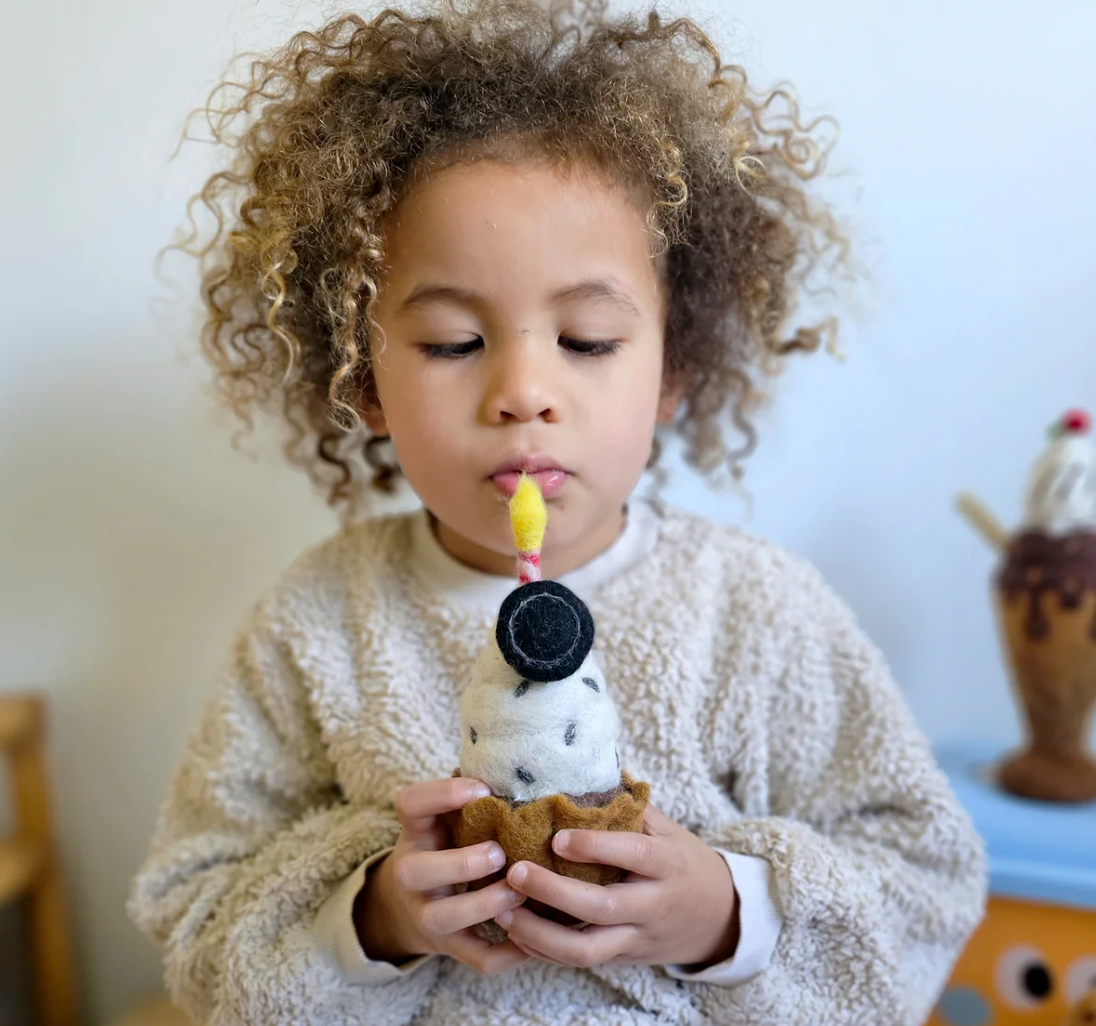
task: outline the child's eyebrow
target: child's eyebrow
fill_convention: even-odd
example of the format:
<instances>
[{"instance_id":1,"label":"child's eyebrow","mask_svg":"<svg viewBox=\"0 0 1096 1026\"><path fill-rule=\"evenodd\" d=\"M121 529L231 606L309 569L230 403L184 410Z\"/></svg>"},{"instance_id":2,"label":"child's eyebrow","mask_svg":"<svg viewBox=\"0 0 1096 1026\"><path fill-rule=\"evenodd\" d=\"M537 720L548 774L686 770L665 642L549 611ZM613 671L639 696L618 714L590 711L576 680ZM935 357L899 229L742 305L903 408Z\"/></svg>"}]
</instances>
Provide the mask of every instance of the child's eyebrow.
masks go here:
<instances>
[{"instance_id":1,"label":"child's eyebrow","mask_svg":"<svg viewBox=\"0 0 1096 1026\"><path fill-rule=\"evenodd\" d=\"M608 301L630 316L639 317L640 312L630 295L616 279L611 277L587 279L560 289L550 295L552 302L571 300L587 300ZM469 306L484 305L485 297L472 290L436 283L426 282L418 285L400 304L397 312L402 313L414 307L446 302Z\"/></svg>"}]
</instances>

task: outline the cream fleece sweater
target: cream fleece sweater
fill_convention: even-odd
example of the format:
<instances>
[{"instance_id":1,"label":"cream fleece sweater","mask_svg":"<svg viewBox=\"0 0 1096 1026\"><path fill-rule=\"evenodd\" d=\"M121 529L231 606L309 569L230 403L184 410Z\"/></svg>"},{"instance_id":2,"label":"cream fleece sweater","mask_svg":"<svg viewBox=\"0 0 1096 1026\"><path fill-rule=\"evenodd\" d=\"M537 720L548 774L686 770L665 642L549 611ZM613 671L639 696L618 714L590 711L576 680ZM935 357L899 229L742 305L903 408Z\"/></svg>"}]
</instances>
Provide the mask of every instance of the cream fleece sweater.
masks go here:
<instances>
[{"instance_id":1,"label":"cream fleece sweater","mask_svg":"<svg viewBox=\"0 0 1096 1026\"><path fill-rule=\"evenodd\" d=\"M440 548L422 512L359 523L304 553L258 605L237 635L223 679L173 778L147 860L133 883L128 909L137 926L164 948L168 991L196 1021L218 1024L358 1024L436 1026L637 1026L659 1022L737 1026L922 1024L985 905L984 851L875 649L814 570L768 543L682 512L634 500L625 532L607 552L561 580L588 603L597 625L595 650L622 717L621 762L635 778L651 782L653 803L725 855L743 904L743 948L730 963L693 977L672 966L604 966L584 971L533 961L503 976L485 977L448 957L425 958L402 970L367 962L353 938L348 909L366 870L398 837L394 795L411 782L450 775L460 757L459 695L512 581L465 568Z\"/></svg>"}]
</instances>

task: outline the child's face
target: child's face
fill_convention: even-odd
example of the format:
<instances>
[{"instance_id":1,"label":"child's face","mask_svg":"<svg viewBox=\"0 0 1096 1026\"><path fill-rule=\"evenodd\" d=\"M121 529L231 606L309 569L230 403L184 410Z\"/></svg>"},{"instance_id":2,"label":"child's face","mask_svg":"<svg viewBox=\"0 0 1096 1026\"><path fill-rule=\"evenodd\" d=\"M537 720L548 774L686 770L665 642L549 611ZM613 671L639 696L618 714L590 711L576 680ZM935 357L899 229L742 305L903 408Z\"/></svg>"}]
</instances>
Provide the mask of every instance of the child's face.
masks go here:
<instances>
[{"instance_id":1,"label":"child's face","mask_svg":"<svg viewBox=\"0 0 1096 1026\"><path fill-rule=\"evenodd\" d=\"M373 433L390 435L407 481L438 520L440 541L457 557L490 573L515 573L507 504L516 476L496 473L502 464L525 457L543 457L563 470L537 475L550 509L542 560L546 576L556 576L583 563L610 544L622 528L622 509L649 459L655 425L672 417L677 397L663 386L664 295L641 208L622 190L578 166L565 175L547 164L484 162L454 165L423 179L399 206L386 227L386 266L374 315L384 334L372 351L380 409L364 411Z\"/></svg>"}]
</instances>

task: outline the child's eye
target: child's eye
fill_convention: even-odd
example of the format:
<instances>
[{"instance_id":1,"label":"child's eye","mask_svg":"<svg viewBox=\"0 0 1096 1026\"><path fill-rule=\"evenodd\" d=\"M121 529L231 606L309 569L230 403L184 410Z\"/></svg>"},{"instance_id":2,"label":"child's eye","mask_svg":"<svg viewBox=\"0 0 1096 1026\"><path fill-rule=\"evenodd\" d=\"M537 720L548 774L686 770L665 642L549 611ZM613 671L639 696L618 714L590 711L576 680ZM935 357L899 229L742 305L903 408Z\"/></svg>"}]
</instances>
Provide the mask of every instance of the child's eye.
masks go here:
<instances>
[{"instance_id":1,"label":"child's eye","mask_svg":"<svg viewBox=\"0 0 1096 1026\"><path fill-rule=\"evenodd\" d=\"M428 359L459 359L472 354L483 346L482 338L478 338L458 343L422 343L419 347ZM558 342L566 349L578 355L595 357L610 355L620 347L619 340L584 340L561 336Z\"/></svg>"},{"instance_id":2,"label":"child's eye","mask_svg":"<svg viewBox=\"0 0 1096 1026\"><path fill-rule=\"evenodd\" d=\"M428 359L458 359L471 354L483 345L482 338L478 338L459 343L439 344L422 343L420 348Z\"/></svg>"},{"instance_id":3,"label":"child's eye","mask_svg":"<svg viewBox=\"0 0 1096 1026\"><path fill-rule=\"evenodd\" d=\"M569 350L579 355L590 356L605 356L616 352L620 347L620 340L608 340L598 341L577 339L561 336L559 340L560 344Z\"/></svg>"}]
</instances>

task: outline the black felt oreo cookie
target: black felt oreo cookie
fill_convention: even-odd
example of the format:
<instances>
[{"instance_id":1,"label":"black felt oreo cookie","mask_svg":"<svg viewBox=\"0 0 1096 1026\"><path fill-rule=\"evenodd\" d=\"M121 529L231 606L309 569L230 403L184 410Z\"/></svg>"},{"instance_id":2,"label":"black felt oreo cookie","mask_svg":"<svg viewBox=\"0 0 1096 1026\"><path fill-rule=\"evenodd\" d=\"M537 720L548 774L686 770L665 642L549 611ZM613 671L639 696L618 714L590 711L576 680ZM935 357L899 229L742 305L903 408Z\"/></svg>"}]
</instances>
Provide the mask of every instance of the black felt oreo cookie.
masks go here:
<instances>
[{"instance_id":1,"label":"black felt oreo cookie","mask_svg":"<svg viewBox=\"0 0 1096 1026\"><path fill-rule=\"evenodd\" d=\"M502 604L496 627L496 640L505 660L523 678L540 683L562 680L576 673L592 649L594 638L594 621L585 603L567 587L554 581L536 581L524 585L509 594Z\"/></svg>"}]
</instances>

